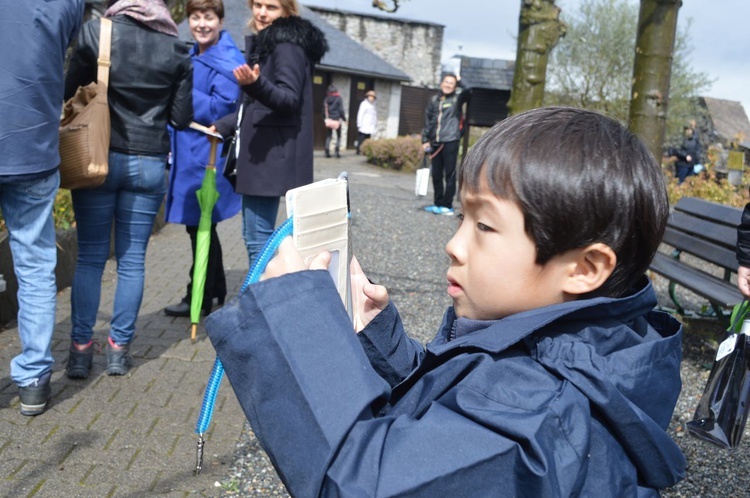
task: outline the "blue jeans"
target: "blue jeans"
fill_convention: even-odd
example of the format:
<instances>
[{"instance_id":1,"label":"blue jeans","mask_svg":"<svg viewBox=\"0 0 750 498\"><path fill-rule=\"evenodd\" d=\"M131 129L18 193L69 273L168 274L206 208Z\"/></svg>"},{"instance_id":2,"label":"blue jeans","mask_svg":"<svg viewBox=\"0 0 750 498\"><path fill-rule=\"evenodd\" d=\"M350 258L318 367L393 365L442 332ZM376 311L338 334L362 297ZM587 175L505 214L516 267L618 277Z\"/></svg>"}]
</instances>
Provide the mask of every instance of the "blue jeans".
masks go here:
<instances>
[{"instance_id":1,"label":"blue jeans","mask_svg":"<svg viewBox=\"0 0 750 498\"><path fill-rule=\"evenodd\" d=\"M78 249L78 259L71 291L72 341L83 345L91 340L100 303L102 274L109 255L112 226L114 221L114 248L117 265L117 281L109 335L117 345L128 344L134 336L135 326L143 296L146 248L151 235L154 221L165 195L167 186L165 171L166 156L140 156L109 152L109 173L103 185L93 189L82 189L71 191L77 225Z\"/></svg>"},{"instance_id":2,"label":"blue jeans","mask_svg":"<svg viewBox=\"0 0 750 498\"><path fill-rule=\"evenodd\" d=\"M0 206L9 234L15 274L18 282L18 329L23 351L11 361L11 378L20 388L29 385L51 370L53 361L50 347L55 323L56 291L55 269L57 260L57 252L52 210L59 184L59 173L55 172L43 179L13 183L0 183Z\"/></svg>"},{"instance_id":3,"label":"blue jeans","mask_svg":"<svg viewBox=\"0 0 750 498\"><path fill-rule=\"evenodd\" d=\"M278 212L280 199L279 197L270 197L243 195L242 200L243 228L243 236L248 253L250 269L253 266L255 259L262 249L267 241L273 233Z\"/></svg>"}]
</instances>

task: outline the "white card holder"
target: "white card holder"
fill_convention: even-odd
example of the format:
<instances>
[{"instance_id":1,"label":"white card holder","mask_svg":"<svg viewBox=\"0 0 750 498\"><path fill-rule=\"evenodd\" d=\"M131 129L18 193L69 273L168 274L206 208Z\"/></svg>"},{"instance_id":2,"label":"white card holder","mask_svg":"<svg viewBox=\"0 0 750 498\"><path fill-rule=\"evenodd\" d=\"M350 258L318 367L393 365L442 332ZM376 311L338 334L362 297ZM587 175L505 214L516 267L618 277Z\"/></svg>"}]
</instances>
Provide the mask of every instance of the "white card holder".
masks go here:
<instances>
[{"instance_id":1,"label":"white card holder","mask_svg":"<svg viewBox=\"0 0 750 498\"><path fill-rule=\"evenodd\" d=\"M343 174L340 178L324 180L290 190L286 194L287 215L293 217L293 242L303 258L316 255L323 251L329 251L332 255L329 271L351 319L352 315L349 266L351 258L348 198L348 182Z\"/></svg>"}]
</instances>

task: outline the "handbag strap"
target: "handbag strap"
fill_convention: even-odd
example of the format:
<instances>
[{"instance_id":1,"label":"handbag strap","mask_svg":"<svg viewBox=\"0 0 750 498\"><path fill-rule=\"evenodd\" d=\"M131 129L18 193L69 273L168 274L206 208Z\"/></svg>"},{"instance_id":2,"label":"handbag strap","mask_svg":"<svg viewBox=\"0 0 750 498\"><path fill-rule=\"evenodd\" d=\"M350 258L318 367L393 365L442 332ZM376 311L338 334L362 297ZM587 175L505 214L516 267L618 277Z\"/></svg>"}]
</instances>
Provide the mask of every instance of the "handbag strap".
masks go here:
<instances>
[{"instance_id":1,"label":"handbag strap","mask_svg":"<svg viewBox=\"0 0 750 498\"><path fill-rule=\"evenodd\" d=\"M327 101L324 101L325 113L325 118L328 119L329 119L329 115Z\"/></svg>"},{"instance_id":2,"label":"handbag strap","mask_svg":"<svg viewBox=\"0 0 750 498\"><path fill-rule=\"evenodd\" d=\"M111 61L110 57L111 49L112 21L106 18L101 18L100 36L99 43L99 52L97 62L98 67L97 74L97 81L105 86L108 86L109 76Z\"/></svg>"}]
</instances>

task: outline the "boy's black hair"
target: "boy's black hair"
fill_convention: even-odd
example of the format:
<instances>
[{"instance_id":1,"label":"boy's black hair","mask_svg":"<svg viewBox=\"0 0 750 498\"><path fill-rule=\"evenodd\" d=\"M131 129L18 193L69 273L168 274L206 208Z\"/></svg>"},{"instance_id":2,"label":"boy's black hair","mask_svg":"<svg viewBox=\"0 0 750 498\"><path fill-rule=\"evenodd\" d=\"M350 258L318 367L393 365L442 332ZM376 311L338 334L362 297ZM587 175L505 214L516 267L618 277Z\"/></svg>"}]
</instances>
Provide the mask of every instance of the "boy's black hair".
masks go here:
<instances>
[{"instance_id":1,"label":"boy's black hair","mask_svg":"<svg viewBox=\"0 0 750 498\"><path fill-rule=\"evenodd\" d=\"M516 202L524 214L525 230L537 247L536 264L545 264L556 255L600 241L612 248L617 255L617 264L611 276L600 288L582 297L604 296L615 297L625 295L647 269L661 241L669 211L668 199L661 169L643 142L614 119L591 111L561 107L547 107L532 110L508 118L492 128L469 151L459 173L459 188L474 192L478 191L482 176L486 177L490 190L500 198Z\"/></svg>"}]
</instances>

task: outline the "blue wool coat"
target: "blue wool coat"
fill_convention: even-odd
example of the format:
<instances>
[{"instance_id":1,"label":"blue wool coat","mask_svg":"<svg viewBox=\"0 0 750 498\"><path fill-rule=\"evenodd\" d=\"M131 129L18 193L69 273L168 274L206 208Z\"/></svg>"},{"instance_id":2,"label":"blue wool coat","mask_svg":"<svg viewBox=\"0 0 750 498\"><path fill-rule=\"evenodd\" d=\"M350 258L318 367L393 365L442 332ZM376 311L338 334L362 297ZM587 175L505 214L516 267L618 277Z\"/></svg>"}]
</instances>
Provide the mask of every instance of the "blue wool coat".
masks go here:
<instances>
[{"instance_id":1,"label":"blue wool coat","mask_svg":"<svg viewBox=\"0 0 750 498\"><path fill-rule=\"evenodd\" d=\"M630 297L580 300L537 309L489 322L457 318L450 307L436 338L425 348L407 337L392 303L356 336L328 272L306 270L257 283L205 320L207 331L252 428L293 496L349 497L433 496L634 497L658 496L657 489L672 486L684 477L685 458L666 432L680 390L681 326L672 316L654 310L656 295L646 277Z\"/></svg>"},{"instance_id":2,"label":"blue wool coat","mask_svg":"<svg viewBox=\"0 0 750 498\"><path fill-rule=\"evenodd\" d=\"M240 95L239 88L231 70L244 63L244 57L227 32L223 30L218 42L199 56L197 43L191 50L191 57L193 65L193 96L194 120L199 123L208 126L216 120L236 111ZM200 188L209 159L210 143L205 134L191 129L179 131L171 130L172 164L170 170L170 183L166 201L166 221L194 226L199 225L200 209L195 192ZM222 146L220 142L217 149L216 165L217 171L217 188L220 195L212 214L212 222L216 223L236 215L241 207L241 196L235 194L231 185L222 175L224 158L220 156Z\"/></svg>"}]
</instances>

